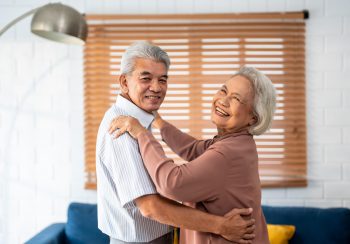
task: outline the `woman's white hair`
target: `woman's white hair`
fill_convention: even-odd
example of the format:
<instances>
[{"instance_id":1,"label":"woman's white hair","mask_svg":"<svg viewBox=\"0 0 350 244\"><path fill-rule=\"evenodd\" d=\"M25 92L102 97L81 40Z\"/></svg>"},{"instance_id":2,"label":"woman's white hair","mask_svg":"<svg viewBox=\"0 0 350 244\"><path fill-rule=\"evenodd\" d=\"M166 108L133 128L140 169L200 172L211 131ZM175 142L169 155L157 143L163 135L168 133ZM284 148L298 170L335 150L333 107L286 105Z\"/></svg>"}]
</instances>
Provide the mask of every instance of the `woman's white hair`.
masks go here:
<instances>
[{"instance_id":1,"label":"woman's white hair","mask_svg":"<svg viewBox=\"0 0 350 244\"><path fill-rule=\"evenodd\" d=\"M121 60L121 64L120 68L121 74L130 74L133 72L135 64L135 59L140 58L149 59L157 62L161 62L165 64L167 71L169 68L170 64L170 60L168 54L163 50L159 47L152 44L146 41L137 41L139 42L135 42L128 47L124 53Z\"/></svg>"},{"instance_id":2,"label":"woman's white hair","mask_svg":"<svg viewBox=\"0 0 350 244\"><path fill-rule=\"evenodd\" d=\"M265 75L263 73L252 67L248 67L244 66L233 76L242 76L246 78L251 82L253 90L254 95L253 112L256 117L256 123L255 123L249 127L249 133L253 135L260 135L267 131L270 127L272 123L274 115L276 104L276 92L274 87L270 79Z\"/></svg>"}]
</instances>

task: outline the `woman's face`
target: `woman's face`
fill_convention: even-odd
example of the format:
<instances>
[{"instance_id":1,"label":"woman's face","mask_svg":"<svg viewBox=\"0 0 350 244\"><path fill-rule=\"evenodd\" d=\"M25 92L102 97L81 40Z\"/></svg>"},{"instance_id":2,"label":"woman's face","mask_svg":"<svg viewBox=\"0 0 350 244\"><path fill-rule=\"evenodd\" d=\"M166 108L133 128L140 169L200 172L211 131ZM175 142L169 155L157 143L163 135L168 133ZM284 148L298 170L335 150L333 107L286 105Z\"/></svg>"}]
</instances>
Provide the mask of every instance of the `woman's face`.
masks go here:
<instances>
[{"instance_id":1,"label":"woman's face","mask_svg":"<svg viewBox=\"0 0 350 244\"><path fill-rule=\"evenodd\" d=\"M246 128L255 123L255 117L253 114L253 107L254 96L253 89L251 83L247 78L238 75L231 78L227 81L225 83L214 96L212 104L211 118L212 122L216 125L219 133L219 135L240 131Z\"/></svg>"}]
</instances>

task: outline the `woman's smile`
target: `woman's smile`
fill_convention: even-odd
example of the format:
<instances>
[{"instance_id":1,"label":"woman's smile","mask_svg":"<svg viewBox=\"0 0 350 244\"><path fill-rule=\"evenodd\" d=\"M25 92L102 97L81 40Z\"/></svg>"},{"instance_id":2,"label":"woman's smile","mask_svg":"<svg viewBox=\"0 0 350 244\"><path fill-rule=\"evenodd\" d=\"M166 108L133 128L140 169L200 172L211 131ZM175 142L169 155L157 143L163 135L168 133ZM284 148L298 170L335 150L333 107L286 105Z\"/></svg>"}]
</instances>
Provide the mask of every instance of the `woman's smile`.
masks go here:
<instances>
[{"instance_id":1,"label":"woman's smile","mask_svg":"<svg viewBox=\"0 0 350 244\"><path fill-rule=\"evenodd\" d=\"M216 106L215 109L215 113L220 116L223 117L227 117L230 115L222 109L220 107Z\"/></svg>"}]
</instances>

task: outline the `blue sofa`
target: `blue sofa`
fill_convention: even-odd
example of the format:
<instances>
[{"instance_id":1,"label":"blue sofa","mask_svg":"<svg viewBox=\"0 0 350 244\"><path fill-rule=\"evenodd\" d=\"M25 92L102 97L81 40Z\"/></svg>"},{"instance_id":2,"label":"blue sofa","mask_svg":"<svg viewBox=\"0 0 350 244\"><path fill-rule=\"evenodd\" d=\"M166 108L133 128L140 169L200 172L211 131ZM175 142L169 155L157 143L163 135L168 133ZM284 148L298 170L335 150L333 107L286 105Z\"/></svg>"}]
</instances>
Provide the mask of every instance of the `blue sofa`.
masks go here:
<instances>
[{"instance_id":1,"label":"blue sofa","mask_svg":"<svg viewBox=\"0 0 350 244\"><path fill-rule=\"evenodd\" d=\"M289 243L292 244L350 244L350 209L344 208L330 208L326 209L302 207L284 207L262 206L267 222L273 224L279 224L296 225L296 230L295 234ZM102 233L97 227L97 208L96 204L75 203L70 203L68 210L68 218L67 223L56 223L49 226L26 242L26 244L102 244L109 243L109 237Z\"/></svg>"}]
</instances>

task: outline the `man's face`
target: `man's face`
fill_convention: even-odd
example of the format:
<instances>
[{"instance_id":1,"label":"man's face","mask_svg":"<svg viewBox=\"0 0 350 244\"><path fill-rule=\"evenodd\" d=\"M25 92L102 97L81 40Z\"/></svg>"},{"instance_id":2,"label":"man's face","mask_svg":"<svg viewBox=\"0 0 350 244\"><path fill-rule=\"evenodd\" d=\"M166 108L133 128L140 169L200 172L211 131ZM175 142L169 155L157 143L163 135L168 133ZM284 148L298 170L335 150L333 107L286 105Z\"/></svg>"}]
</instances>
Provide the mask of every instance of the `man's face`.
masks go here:
<instances>
[{"instance_id":1,"label":"man's face","mask_svg":"<svg viewBox=\"0 0 350 244\"><path fill-rule=\"evenodd\" d=\"M167 70L165 64L161 62L156 62L149 59L138 58L135 61L134 69L132 73L127 75L122 75L120 82L123 93L127 95L131 101L139 107L147 112L151 113L159 109L165 97L167 89Z\"/></svg>"}]
</instances>

